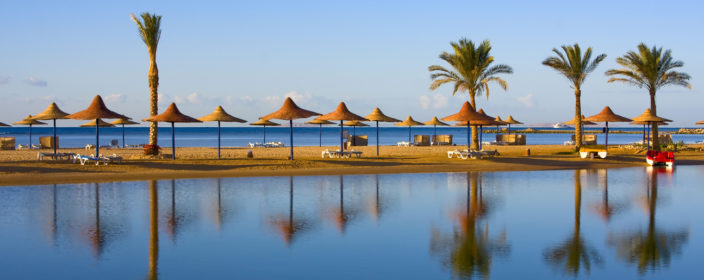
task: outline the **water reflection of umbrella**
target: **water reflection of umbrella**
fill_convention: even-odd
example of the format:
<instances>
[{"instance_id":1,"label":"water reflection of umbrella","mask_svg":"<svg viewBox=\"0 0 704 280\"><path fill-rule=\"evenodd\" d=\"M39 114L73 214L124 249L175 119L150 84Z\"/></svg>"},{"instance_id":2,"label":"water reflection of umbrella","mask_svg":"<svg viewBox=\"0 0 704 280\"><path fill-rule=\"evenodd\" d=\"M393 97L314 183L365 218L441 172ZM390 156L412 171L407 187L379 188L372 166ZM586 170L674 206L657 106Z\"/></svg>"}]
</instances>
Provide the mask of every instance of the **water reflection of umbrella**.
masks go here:
<instances>
[{"instance_id":1,"label":"water reflection of umbrella","mask_svg":"<svg viewBox=\"0 0 704 280\"><path fill-rule=\"evenodd\" d=\"M593 122L605 122L605 145L608 150L608 138L609 130L608 126L609 122L631 122L632 120L628 118L618 115L613 112L609 106L606 106L599 114L586 118L585 120Z\"/></svg>"},{"instance_id":2,"label":"water reflection of umbrella","mask_svg":"<svg viewBox=\"0 0 704 280\"><path fill-rule=\"evenodd\" d=\"M508 127L508 134L510 134L511 124L523 124L522 122L515 120L510 114L509 117L504 121L507 123Z\"/></svg>"},{"instance_id":3,"label":"water reflection of umbrella","mask_svg":"<svg viewBox=\"0 0 704 280\"><path fill-rule=\"evenodd\" d=\"M355 211L350 211L349 209L345 209L344 202L344 191L343 176L341 175L339 176L340 190L340 198L339 205L340 205L339 209L334 210L329 213L332 215L336 225L341 234L344 234L347 224L353 219L355 215Z\"/></svg>"},{"instance_id":4,"label":"water reflection of umbrella","mask_svg":"<svg viewBox=\"0 0 704 280\"><path fill-rule=\"evenodd\" d=\"M586 242L581 236L580 226L581 216L581 179L580 170L574 170L575 197L574 208L575 213L574 224L574 228L572 236L563 242L544 251L543 255L546 261L556 267L564 266L566 272L577 276L582 266L589 274L592 262L599 264L601 263L601 258L598 252L586 243Z\"/></svg>"},{"instance_id":5,"label":"water reflection of umbrella","mask_svg":"<svg viewBox=\"0 0 704 280\"><path fill-rule=\"evenodd\" d=\"M349 121L342 124L342 125L350 127L353 127L353 136L356 136L356 127L366 127L370 126L366 124L356 120L354 121Z\"/></svg>"},{"instance_id":6,"label":"water reflection of umbrella","mask_svg":"<svg viewBox=\"0 0 704 280\"><path fill-rule=\"evenodd\" d=\"M149 243L149 262L148 279L157 279L158 273L158 265L159 243L158 222L159 218L158 207L158 193L157 184L155 180L151 180L149 183L149 194L150 212L149 210L150 219L149 234L150 232Z\"/></svg>"},{"instance_id":7,"label":"water reflection of umbrella","mask_svg":"<svg viewBox=\"0 0 704 280\"><path fill-rule=\"evenodd\" d=\"M289 175L289 213L287 218L278 218L273 220L272 223L281 234L287 246L291 244L296 236L298 234L310 228L309 223L302 219L294 219L293 205L294 201L293 184L293 177Z\"/></svg>"},{"instance_id":8,"label":"water reflection of umbrella","mask_svg":"<svg viewBox=\"0 0 704 280\"><path fill-rule=\"evenodd\" d=\"M282 106L279 110L270 114L260 118L264 120L278 119L283 120L288 120L290 129L290 160L294 160L293 147L293 120L295 119L306 118L321 114L315 112L306 110L301 108L296 105L290 97L287 97Z\"/></svg>"},{"instance_id":9,"label":"water reflection of umbrella","mask_svg":"<svg viewBox=\"0 0 704 280\"><path fill-rule=\"evenodd\" d=\"M93 120L104 119L108 119L127 118L126 116L116 113L108 109L104 103L100 95L96 95L91 104L85 110L72 114L66 116L66 118L74 119L79 120ZM100 148L99 141L99 131L100 126L96 126L96 156L100 156L99 149Z\"/></svg>"},{"instance_id":10,"label":"water reflection of umbrella","mask_svg":"<svg viewBox=\"0 0 704 280\"><path fill-rule=\"evenodd\" d=\"M318 119L322 120L335 121L340 121L340 151L344 151L344 147L343 142L344 142L343 131L344 126L343 121L367 121L367 119L353 113L349 111L345 103L344 102L340 102L337 107L335 111L318 117Z\"/></svg>"},{"instance_id":11,"label":"water reflection of umbrella","mask_svg":"<svg viewBox=\"0 0 704 280\"><path fill-rule=\"evenodd\" d=\"M650 147L650 127L652 124L664 122L671 122L671 120L667 119L654 115L650 109L649 108L644 111L644 113L634 118L633 119L634 122L642 122L647 123L648 127L647 132L647 148L649 151ZM657 137L659 136L655 136L653 137Z\"/></svg>"},{"instance_id":12,"label":"water reflection of umbrella","mask_svg":"<svg viewBox=\"0 0 704 280\"><path fill-rule=\"evenodd\" d=\"M242 119L237 118L229 114L219 105L214 111L214 112L206 116L199 118L200 121L207 122L212 121L216 121L218 125L218 159L222 158L221 157L220 148L221 150L221 122L232 122L245 123L246 121Z\"/></svg>"},{"instance_id":13,"label":"water reflection of umbrella","mask_svg":"<svg viewBox=\"0 0 704 280\"><path fill-rule=\"evenodd\" d=\"M474 109L469 103L470 102L465 102L460 109L458 113L440 119L444 121L449 121L466 122L468 143L468 149L471 149L471 145L472 141L470 134L470 126L471 126L470 122L478 121L487 119L487 117L477 113Z\"/></svg>"},{"instance_id":14,"label":"water reflection of umbrella","mask_svg":"<svg viewBox=\"0 0 704 280\"><path fill-rule=\"evenodd\" d=\"M169 107L162 113L145 119L142 121L155 122L171 122L172 138L172 159L175 160L175 123L178 122L188 123L201 122L201 121L181 113L176 106L175 103L171 103Z\"/></svg>"},{"instance_id":15,"label":"water reflection of umbrella","mask_svg":"<svg viewBox=\"0 0 704 280\"><path fill-rule=\"evenodd\" d=\"M387 116L377 107L372 111L373 112L364 118L368 119L370 121L374 121L376 124L376 146L377 158L379 155L379 122L400 122L400 120Z\"/></svg>"},{"instance_id":16,"label":"water reflection of umbrella","mask_svg":"<svg viewBox=\"0 0 704 280\"><path fill-rule=\"evenodd\" d=\"M315 119L304 123L309 124L315 124L319 125L319 146L322 147L322 125L326 125L333 124L335 123L325 120L320 120L316 118L317 119Z\"/></svg>"},{"instance_id":17,"label":"water reflection of umbrella","mask_svg":"<svg viewBox=\"0 0 704 280\"><path fill-rule=\"evenodd\" d=\"M433 136L436 137L437 133L436 134L436 129L438 125L445 126L449 126L449 124L443 122L438 119L437 116L434 116L430 121L423 123L426 125L433 125L434 130L433 131Z\"/></svg>"},{"instance_id":18,"label":"water reflection of umbrella","mask_svg":"<svg viewBox=\"0 0 704 280\"><path fill-rule=\"evenodd\" d=\"M57 144L56 121L58 119L66 119L69 114L64 112L53 102L45 110L40 113L33 116L33 119L38 120L53 120L53 141L52 145L54 154L56 154L57 150Z\"/></svg>"},{"instance_id":19,"label":"water reflection of umbrella","mask_svg":"<svg viewBox=\"0 0 704 280\"><path fill-rule=\"evenodd\" d=\"M122 127L122 138L123 148L126 147L125 134L125 125L131 125L140 124L137 122L131 121L130 119L126 118L120 118L116 120L110 123L116 125L121 125Z\"/></svg>"},{"instance_id":20,"label":"water reflection of umbrella","mask_svg":"<svg viewBox=\"0 0 704 280\"><path fill-rule=\"evenodd\" d=\"M688 241L689 235L689 230L683 229L669 232L657 229L656 222L656 209L658 198L657 173L651 172L648 179L647 193L648 221L648 227L645 232L640 229L632 232L619 235L610 234L606 244L616 247L618 257L629 263L637 265L638 272L642 274L649 270L656 271L662 266L669 266L672 256L681 254L681 248Z\"/></svg>"},{"instance_id":21,"label":"water reflection of umbrella","mask_svg":"<svg viewBox=\"0 0 704 280\"><path fill-rule=\"evenodd\" d=\"M28 115L26 118L21 121L13 123L15 125L27 125L29 128L29 147L31 150L32 146L32 126L35 125L46 125L46 123L33 119L31 115Z\"/></svg>"},{"instance_id":22,"label":"water reflection of umbrella","mask_svg":"<svg viewBox=\"0 0 704 280\"><path fill-rule=\"evenodd\" d=\"M603 172L603 194L602 203L599 203L593 206L594 211L606 222L608 223L613 215L617 213L622 208L620 205L614 204L609 202L608 181L608 169L601 169L600 172Z\"/></svg>"},{"instance_id":23,"label":"water reflection of umbrella","mask_svg":"<svg viewBox=\"0 0 704 280\"><path fill-rule=\"evenodd\" d=\"M95 227L88 232L92 247L93 247L95 257L99 258L102 253L102 251L105 241L105 233L101 230L100 213L100 200L99 187L98 183L95 183L95 191L94 189L95 196Z\"/></svg>"},{"instance_id":24,"label":"water reflection of umbrella","mask_svg":"<svg viewBox=\"0 0 704 280\"><path fill-rule=\"evenodd\" d=\"M266 143L266 126L280 126L280 124L267 120L261 119L260 120L250 123L250 125L261 126L263 127L263 143Z\"/></svg>"},{"instance_id":25,"label":"water reflection of umbrella","mask_svg":"<svg viewBox=\"0 0 704 280\"><path fill-rule=\"evenodd\" d=\"M409 130L409 133L408 142L412 142L412 137L411 139L412 130L411 132L412 126L423 126L424 124L420 122L416 121L409 115L403 122L396 123L395 125L400 126L408 126Z\"/></svg>"},{"instance_id":26,"label":"water reflection of umbrella","mask_svg":"<svg viewBox=\"0 0 704 280\"><path fill-rule=\"evenodd\" d=\"M383 207L381 204L380 194L379 189L380 191L379 182L379 175L375 173L375 198L373 203L370 208L372 215L377 222L380 218L382 213Z\"/></svg>"},{"instance_id":27,"label":"water reflection of umbrella","mask_svg":"<svg viewBox=\"0 0 704 280\"><path fill-rule=\"evenodd\" d=\"M181 219L177 213L175 196L176 194L175 184L175 180L173 178L171 181L171 209L170 214L167 218L167 226L166 228L167 232L171 237L173 242L175 242L178 233L178 229Z\"/></svg>"}]
</instances>

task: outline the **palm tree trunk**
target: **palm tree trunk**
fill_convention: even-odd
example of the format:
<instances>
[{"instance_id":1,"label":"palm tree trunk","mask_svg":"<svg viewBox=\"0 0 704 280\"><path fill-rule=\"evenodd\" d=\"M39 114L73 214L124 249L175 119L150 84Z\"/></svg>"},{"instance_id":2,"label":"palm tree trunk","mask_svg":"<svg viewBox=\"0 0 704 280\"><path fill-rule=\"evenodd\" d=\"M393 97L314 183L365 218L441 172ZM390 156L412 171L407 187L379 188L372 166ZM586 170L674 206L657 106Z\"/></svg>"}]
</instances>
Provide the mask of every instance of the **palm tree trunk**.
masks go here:
<instances>
[{"instance_id":1,"label":"palm tree trunk","mask_svg":"<svg viewBox=\"0 0 704 280\"><path fill-rule=\"evenodd\" d=\"M150 91L150 116L154 116L158 114L158 89L159 81L158 70L156 62L156 54L150 52L150 66L148 76ZM158 122L151 122L150 125L149 140L149 144L153 146L157 145L158 133Z\"/></svg>"},{"instance_id":2,"label":"palm tree trunk","mask_svg":"<svg viewBox=\"0 0 704 280\"><path fill-rule=\"evenodd\" d=\"M582 144L583 133L582 129L581 110L581 91L579 87L575 87L575 96L576 100L575 107L575 121L576 119L575 128L575 141L576 145L575 149L578 151L581 148Z\"/></svg>"},{"instance_id":3,"label":"palm tree trunk","mask_svg":"<svg viewBox=\"0 0 704 280\"><path fill-rule=\"evenodd\" d=\"M472 140L471 149L476 150L478 149L479 140L478 137L478 130L477 126L472 126ZM470 94L470 101L471 105L476 112L475 94Z\"/></svg>"},{"instance_id":4,"label":"palm tree trunk","mask_svg":"<svg viewBox=\"0 0 704 280\"><path fill-rule=\"evenodd\" d=\"M652 145L654 150L659 151L660 149L658 127L657 123L653 123L652 126L652 135L653 140L652 141ZM651 110L653 114L657 116L656 104L655 99L655 91L654 89L649 91L650 97Z\"/></svg>"}]
</instances>

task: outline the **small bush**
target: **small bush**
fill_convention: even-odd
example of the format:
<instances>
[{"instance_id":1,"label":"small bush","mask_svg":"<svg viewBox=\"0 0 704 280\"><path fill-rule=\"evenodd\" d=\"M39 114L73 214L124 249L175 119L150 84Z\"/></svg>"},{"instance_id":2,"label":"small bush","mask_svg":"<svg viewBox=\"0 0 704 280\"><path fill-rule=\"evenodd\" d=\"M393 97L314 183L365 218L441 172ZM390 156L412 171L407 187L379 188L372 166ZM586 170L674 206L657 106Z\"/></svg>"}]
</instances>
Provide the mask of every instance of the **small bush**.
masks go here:
<instances>
[{"instance_id":1,"label":"small bush","mask_svg":"<svg viewBox=\"0 0 704 280\"><path fill-rule=\"evenodd\" d=\"M159 155L160 151L161 148L157 145L145 145L143 150L145 155Z\"/></svg>"}]
</instances>

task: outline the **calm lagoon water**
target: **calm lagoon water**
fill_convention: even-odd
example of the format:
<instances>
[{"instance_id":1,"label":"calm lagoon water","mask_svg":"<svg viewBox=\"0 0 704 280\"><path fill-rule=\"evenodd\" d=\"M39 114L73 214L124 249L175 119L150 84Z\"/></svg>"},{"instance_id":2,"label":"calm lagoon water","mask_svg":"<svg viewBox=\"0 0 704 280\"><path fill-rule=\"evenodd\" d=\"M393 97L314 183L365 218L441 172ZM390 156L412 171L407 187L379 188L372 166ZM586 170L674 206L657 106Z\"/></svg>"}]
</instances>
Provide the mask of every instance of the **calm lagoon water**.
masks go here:
<instances>
[{"instance_id":1,"label":"calm lagoon water","mask_svg":"<svg viewBox=\"0 0 704 280\"><path fill-rule=\"evenodd\" d=\"M224 178L43 186L0 187L0 279L136 279L151 278L174 279L431 279L471 278L512 279L590 278L603 279L699 279L704 253L704 189L702 183L704 167L682 166L671 172L635 168L603 170L368 175L247 178Z\"/></svg>"}]
</instances>

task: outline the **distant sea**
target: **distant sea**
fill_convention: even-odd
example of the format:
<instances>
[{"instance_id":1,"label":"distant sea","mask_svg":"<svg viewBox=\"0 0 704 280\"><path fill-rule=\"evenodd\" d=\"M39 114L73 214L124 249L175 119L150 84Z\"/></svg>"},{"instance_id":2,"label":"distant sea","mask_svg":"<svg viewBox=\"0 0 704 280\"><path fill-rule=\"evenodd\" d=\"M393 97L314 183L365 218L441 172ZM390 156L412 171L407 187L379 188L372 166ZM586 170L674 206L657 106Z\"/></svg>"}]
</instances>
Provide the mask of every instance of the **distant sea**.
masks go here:
<instances>
[{"instance_id":1,"label":"distant sea","mask_svg":"<svg viewBox=\"0 0 704 280\"><path fill-rule=\"evenodd\" d=\"M180 127L176 126L176 145L182 147L217 147L217 127ZM229 147L246 146L251 142L263 142L263 127L222 127L222 147ZM60 147L83 147L87 144L95 144L95 128L65 127L58 127L57 131L60 141ZM299 146L319 146L319 127L294 127L294 145ZM394 145L399 141L408 141L408 127L380 127L380 145ZM558 133L542 133L540 134L527 134L526 138L529 145L540 144L561 144L570 138L570 134ZM127 144L131 145L148 143L148 127L125 127L125 140ZM16 137L16 144L28 144L28 127L1 127L0 132L0 137ZM282 142L289 146L289 127L266 127L266 141ZM437 127L437 134L452 134L454 143L462 145L467 143L467 133L465 127ZM100 145L108 145L112 139L117 139L122 146L122 127L100 129ZM339 127L322 127L322 145L327 146L339 145ZM642 134L609 134L609 144L625 144L641 140ZM159 146L171 146L171 127L159 127ZM32 143L38 144L38 138L42 136L50 136L52 132L52 127L32 127ZM374 145L376 140L375 127L359 127L355 130L357 135L369 135L369 145ZM693 143L704 139L704 135L680 135L674 134L672 140ZM413 127L412 134L433 135L433 127ZM495 133L483 133L483 141L491 141L495 139ZM611 130L633 131L642 132L642 128L626 128L618 127ZM573 128L564 128L560 129L537 127L532 129L560 131L573 130ZM680 129L671 127L666 128L660 127L661 131L675 132ZM598 142L603 143L604 135L599 133ZM352 134L352 128L344 127ZM599 129L590 126L590 130ZM528 127L521 127L517 129L525 129Z\"/></svg>"}]
</instances>

